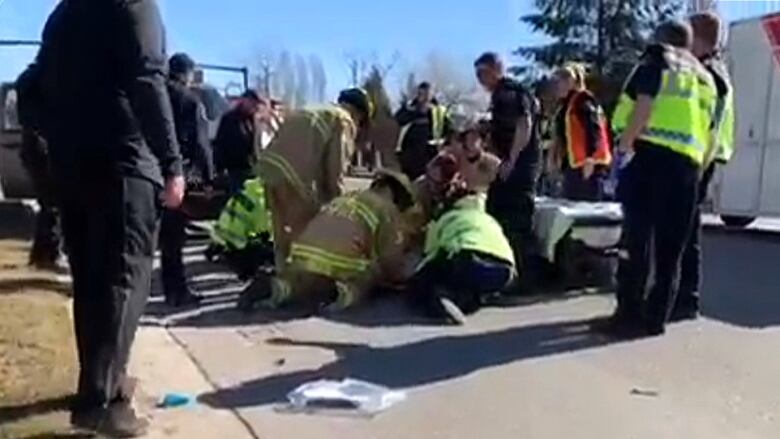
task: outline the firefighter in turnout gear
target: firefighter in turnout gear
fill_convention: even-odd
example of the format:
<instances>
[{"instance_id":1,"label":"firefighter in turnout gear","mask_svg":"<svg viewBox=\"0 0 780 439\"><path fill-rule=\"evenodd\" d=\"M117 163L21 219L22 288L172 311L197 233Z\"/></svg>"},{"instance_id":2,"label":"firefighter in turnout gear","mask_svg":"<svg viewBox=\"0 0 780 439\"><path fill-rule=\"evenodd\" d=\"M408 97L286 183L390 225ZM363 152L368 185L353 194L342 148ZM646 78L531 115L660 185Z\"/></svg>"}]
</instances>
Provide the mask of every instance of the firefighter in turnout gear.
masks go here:
<instances>
[{"instance_id":1,"label":"firefighter in turnout gear","mask_svg":"<svg viewBox=\"0 0 780 439\"><path fill-rule=\"evenodd\" d=\"M557 70L554 77L558 97L561 101L561 105L555 118L554 129L555 146L548 158L552 161L551 168L563 173L563 196L567 199L581 201L600 201L602 197L602 182L612 161L609 128L604 112L594 97L585 86L586 72L581 65L571 64Z\"/></svg>"},{"instance_id":2,"label":"firefighter in turnout gear","mask_svg":"<svg viewBox=\"0 0 780 439\"><path fill-rule=\"evenodd\" d=\"M344 194L344 178L352 155L355 150L355 142L359 130L367 126L374 113L374 107L367 93L361 89L353 88L340 92L337 105L316 109L303 109L288 115L271 144L261 153L256 170L265 183L268 204L273 216L276 268L281 271L289 254L290 244L317 213L321 206Z\"/></svg>"},{"instance_id":3,"label":"firefighter in turnout gear","mask_svg":"<svg viewBox=\"0 0 780 439\"><path fill-rule=\"evenodd\" d=\"M660 26L655 33L658 44L650 46L629 79L613 116L613 125L620 139L620 151L624 154L618 192L624 211L624 244L618 272L618 306L615 314L600 329L619 337L631 337L663 334L674 304L682 254L692 223L700 175L712 144L712 131L716 110L717 92L712 76L691 53L692 31L687 23L669 22ZM646 296L645 291L650 265L651 247L654 254L655 279L650 292Z\"/></svg>"},{"instance_id":4,"label":"firefighter in turnout gear","mask_svg":"<svg viewBox=\"0 0 780 439\"><path fill-rule=\"evenodd\" d=\"M451 118L446 107L440 104L434 99L431 84L424 82L418 86L417 95L410 103L405 102L395 115L396 120L401 128L396 149L402 170L412 181L425 174L426 166L436 155L440 146L444 143L444 139L448 136L452 128Z\"/></svg>"},{"instance_id":5,"label":"firefighter in turnout gear","mask_svg":"<svg viewBox=\"0 0 780 439\"><path fill-rule=\"evenodd\" d=\"M352 306L367 296L370 291L381 286L392 287L407 280L410 273L406 273L404 252L407 242L401 217L413 204L413 190L409 181L404 175L393 171L381 170L369 189L348 194L337 198L325 205L292 244L288 265L277 277L260 276L248 288L258 301L266 296L265 305L272 307L295 304L315 311L326 305L331 310L339 310Z\"/></svg>"},{"instance_id":6,"label":"firefighter in turnout gear","mask_svg":"<svg viewBox=\"0 0 780 439\"><path fill-rule=\"evenodd\" d=\"M699 290L701 282L701 206L707 195L710 183L715 171L716 164L726 164L734 153L734 96L727 68L718 55L717 47L721 34L721 20L713 13L700 13L691 17L690 22L694 33L693 54L698 58L713 77L718 95L715 128L715 147L710 150L715 160L705 159L705 167L699 184L697 204L693 216L693 223L690 235L683 254L681 267L679 291L671 319L675 321L696 318L699 312Z\"/></svg>"}]
</instances>

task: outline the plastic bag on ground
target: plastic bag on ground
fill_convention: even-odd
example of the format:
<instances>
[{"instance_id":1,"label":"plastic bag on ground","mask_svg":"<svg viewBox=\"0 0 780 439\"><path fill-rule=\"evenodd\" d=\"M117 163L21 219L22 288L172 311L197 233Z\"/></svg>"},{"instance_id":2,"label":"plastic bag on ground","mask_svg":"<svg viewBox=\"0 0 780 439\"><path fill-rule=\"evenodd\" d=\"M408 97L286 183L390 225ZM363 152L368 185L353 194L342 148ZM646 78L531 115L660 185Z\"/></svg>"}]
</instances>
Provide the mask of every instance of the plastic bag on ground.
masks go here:
<instances>
[{"instance_id":1,"label":"plastic bag on ground","mask_svg":"<svg viewBox=\"0 0 780 439\"><path fill-rule=\"evenodd\" d=\"M386 387L355 379L346 379L341 381L327 380L319 380L301 385L287 395L291 409L298 411L339 410L354 411L367 414L377 414L406 399L406 393L401 391L394 391Z\"/></svg>"}]
</instances>

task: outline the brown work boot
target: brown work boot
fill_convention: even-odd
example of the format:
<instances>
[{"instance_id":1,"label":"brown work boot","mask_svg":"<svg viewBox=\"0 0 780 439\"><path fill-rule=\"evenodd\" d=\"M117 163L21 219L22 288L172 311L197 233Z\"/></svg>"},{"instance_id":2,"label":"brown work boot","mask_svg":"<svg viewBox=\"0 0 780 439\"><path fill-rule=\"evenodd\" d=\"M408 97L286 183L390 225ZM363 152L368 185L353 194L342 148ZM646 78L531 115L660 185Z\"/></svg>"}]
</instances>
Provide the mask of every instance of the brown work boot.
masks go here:
<instances>
[{"instance_id":1,"label":"brown work boot","mask_svg":"<svg viewBox=\"0 0 780 439\"><path fill-rule=\"evenodd\" d=\"M97 428L96 432L110 438L133 438L140 437L146 434L150 423L145 419L138 417L130 404L125 402L118 402L110 405L105 411L105 415Z\"/></svg>"}]
</instances>

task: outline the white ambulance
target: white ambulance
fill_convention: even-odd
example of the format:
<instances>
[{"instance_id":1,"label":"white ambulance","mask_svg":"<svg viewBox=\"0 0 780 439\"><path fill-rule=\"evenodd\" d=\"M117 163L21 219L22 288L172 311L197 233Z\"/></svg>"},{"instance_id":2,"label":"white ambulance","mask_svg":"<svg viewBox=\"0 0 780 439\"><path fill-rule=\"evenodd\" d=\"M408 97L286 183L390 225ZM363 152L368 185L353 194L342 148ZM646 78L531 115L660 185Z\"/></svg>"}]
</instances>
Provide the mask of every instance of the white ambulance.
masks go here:
<instances>
[{"instance_id":1,"label":"white ambulance","mask_svg":"<svg viewBox=\"0 0 780 439\"><path fill-rule=\"evenodd\" d=\"M731 161L720 169L714 181L711 193L714 211L728 226L745 227L758 217L780 217L780 13L731 23L726 53L734 86L736 127L735 132L736 152Z\"/></svg>"}]
</instances>

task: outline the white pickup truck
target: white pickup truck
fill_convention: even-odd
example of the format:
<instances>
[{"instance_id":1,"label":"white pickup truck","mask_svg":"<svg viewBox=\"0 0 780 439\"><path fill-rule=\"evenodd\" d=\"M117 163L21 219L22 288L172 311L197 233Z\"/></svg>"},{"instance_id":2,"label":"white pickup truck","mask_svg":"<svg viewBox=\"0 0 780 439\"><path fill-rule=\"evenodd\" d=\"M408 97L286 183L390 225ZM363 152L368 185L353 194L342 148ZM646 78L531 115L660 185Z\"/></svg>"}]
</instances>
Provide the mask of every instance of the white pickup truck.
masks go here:
<instances>
[{"instance_id":1,"label":"white pickup truck","mask_svg":"<svg viewBox=\"0 0 780 439\"><path fill-rule=\"evenodd\" d=\"M780 217L780 13L739 21L732 23L726 52L734 86L736 127L735 133L736 152L730 163L720 169L715 179L711 192L714 212L720 216L727 225L738 227L748 226L756 217Z\"/></svg>"}]
</instances>

